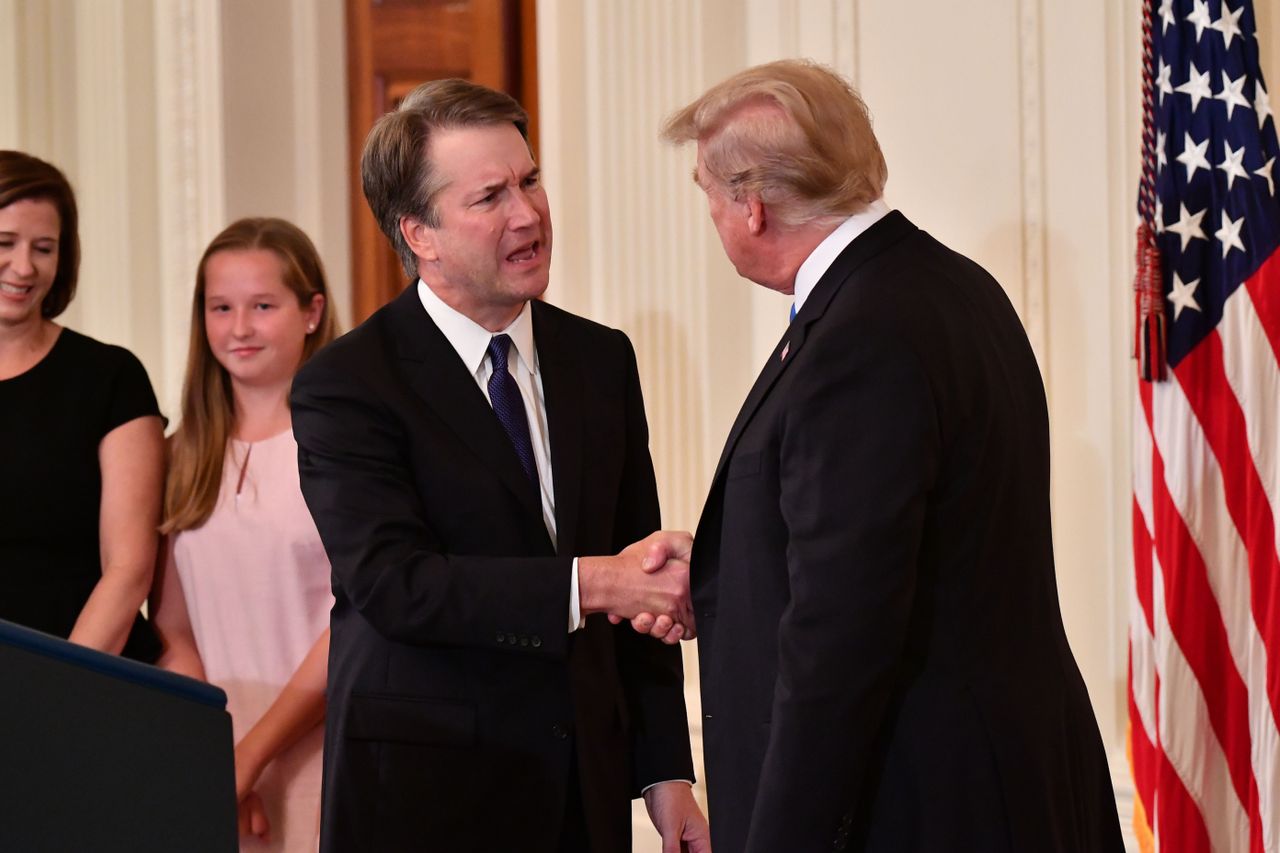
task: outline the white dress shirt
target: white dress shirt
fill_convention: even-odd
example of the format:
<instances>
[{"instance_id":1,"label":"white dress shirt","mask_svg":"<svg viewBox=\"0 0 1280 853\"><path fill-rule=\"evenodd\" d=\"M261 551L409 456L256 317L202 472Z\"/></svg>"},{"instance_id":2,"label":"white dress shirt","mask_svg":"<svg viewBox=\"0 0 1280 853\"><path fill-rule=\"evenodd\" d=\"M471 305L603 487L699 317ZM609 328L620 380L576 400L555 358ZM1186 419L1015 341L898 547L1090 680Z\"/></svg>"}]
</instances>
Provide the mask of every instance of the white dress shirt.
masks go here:
<instances>
[{"instance_id":1,"label":"white dress shirt","mask_svg":"<svg viewBox=\"0 0 1280 853\"><path fill-rule=\"evenodd\" d=\"M489 401L488 382L494 370L487 355L490 340L498 334L508 334L512 343L508 353L508 369L519 389L527 417L532 448L538 474L543 519L554 548L557 541L553 480L545 399L532 323L530 304L526 302L518 316L504 329L494 334L445 303L420 279L417 285L419 298L425 310L455 350L485 396ZM576 557L572 562L568 630L572 632L582 626L578 579L578 562Z\"/></svg>"},{"instance_id":2,"label":"white dress shirt","mask_svg":"<svg viewBox=\"0 0 1280 853\"><path fill-rule=\"evenodd\" d=\"M795 312L799 312L810 293L843 250L857 237L888 213L890 209L882 199L878 199L867 205L865 209L847 218L816 247L801 265L796 275L793 293Z\"/></svg>"}]
</instances>

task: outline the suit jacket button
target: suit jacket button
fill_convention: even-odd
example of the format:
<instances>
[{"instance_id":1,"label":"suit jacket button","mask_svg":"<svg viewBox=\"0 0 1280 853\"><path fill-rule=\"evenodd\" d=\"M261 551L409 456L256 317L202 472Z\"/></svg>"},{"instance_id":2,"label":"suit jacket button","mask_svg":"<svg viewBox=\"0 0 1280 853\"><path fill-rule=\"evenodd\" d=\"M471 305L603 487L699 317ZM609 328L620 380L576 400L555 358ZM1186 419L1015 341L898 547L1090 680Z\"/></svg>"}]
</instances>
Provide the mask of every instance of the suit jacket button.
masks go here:
<instances>
[{"instance_id":1,"label":"suit jacket button","mask_svg":"<svg viewBox=\"0 0 1280 853\"><path fill-rule=\"evenodd\" d=\"M531 643L534 648L538 648L542 645L542 641L539 635L534 635L531 639Z\"/></svg>"},{"instance_id":2,"label":"suit jacket button","mask_svg":"<svg viewBox=\"0 0 1280 853\"><path fill-rule=\"evenodd\" d=\"M557 723L552 726L551 731L554 737L558 739L563 740L567 738L568 734L567 730L562 724Z\"/></svg>"},{"instance_id":3,"label":"suit jacket button","mask_svg":"<svg viewBox=\"0 0 1280 853\"><path fill-rule=\"evenodd\" d=\"M529 647L529 638L523 635L519 637L519 645L522 647Z\"/></svg>"},{"instance_id":4,"label":"suit jacket button","mask_svg":"<svg viewBox=\"0 0 1280 853\"><path fill-rule=\"evenodd\" d=\"M499 631L496 635L496 642L499 644L503 644L505 641L505 636L504 632Z\"/></svg>"}]
</instances>

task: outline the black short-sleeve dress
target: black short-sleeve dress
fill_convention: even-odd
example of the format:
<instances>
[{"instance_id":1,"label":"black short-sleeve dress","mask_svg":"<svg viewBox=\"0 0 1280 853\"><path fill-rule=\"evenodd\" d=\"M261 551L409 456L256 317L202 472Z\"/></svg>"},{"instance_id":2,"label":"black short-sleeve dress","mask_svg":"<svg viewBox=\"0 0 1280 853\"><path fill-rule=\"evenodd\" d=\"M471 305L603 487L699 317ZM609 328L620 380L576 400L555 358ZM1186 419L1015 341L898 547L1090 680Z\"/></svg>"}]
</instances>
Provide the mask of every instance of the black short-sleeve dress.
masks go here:
<instances>
[{"instance_id":1,"label":"black short-sleeve dress","mask_svg":"<svg viewBox=\"0 0 1280 853\"><path fill-rule=\"evenodd\" d=\"M49 353L31 369L0 384L0 618L66 638L101 575L99 524L101 481L98 451L102 438L115 428L138 417L159 414L156 398L144 367L132 353L64 328ZM139 614L122 654L148 663L155 660L161 648L150 626Z\"/></svg>"}]
</instances>

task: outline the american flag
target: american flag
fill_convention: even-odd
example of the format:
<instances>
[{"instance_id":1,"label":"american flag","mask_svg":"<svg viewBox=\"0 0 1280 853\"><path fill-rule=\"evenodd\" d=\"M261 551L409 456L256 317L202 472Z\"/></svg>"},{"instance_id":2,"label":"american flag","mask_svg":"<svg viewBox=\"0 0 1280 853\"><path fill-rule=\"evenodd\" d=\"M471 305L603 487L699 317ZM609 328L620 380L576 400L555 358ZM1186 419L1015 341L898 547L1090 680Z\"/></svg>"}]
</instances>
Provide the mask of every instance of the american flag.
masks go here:
<instances>
[{"instance_id":1,"label":"american flag","mask_svg":"<svg viewBox=\"0 0 1280 853\"><path fill-rule=\"evenodd\" d=\"M1144 848L1165 851L1280 851L1280 550L1275 513L1280 506L1280 210L1276 125L1261 71L1253 10L1248 0L1146 0L1145 10L1143 179L1139 194L1138 400L1134 407L1133 581L1129 641L1129 705L1131 758L1137 797L1135 823Z\"/></svg>"}]
</instances>

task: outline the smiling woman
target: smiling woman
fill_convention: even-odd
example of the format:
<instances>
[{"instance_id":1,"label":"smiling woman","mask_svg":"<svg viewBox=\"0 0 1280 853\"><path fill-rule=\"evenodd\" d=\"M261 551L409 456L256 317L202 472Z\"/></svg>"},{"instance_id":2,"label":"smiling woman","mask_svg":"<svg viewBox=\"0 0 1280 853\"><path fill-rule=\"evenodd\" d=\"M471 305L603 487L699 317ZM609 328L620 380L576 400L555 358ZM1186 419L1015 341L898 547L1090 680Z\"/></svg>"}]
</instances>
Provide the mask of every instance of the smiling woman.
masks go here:
<instances>
[{"instance_id":1,"label":"smiling woman","mask_svg":"<svg viewBox=\"0 0 1280 853\"><path fill-rule=\"evenodd\" d=\"M0 151L0 465L10 486L0 494L0 617L95 648L151 662L159 652L156 637L138 611L150 585L156 546L162 472L162 422L146 371L130 352L80 335L54 322L74 296L79 264L76 200L63 174L51 164L17 151Z\"/></svg>"}]
</instances>

